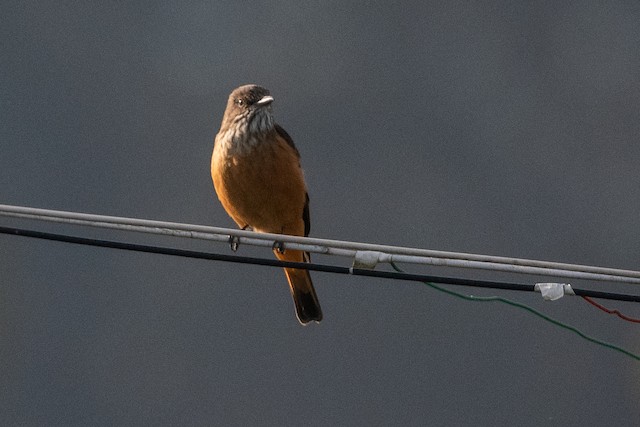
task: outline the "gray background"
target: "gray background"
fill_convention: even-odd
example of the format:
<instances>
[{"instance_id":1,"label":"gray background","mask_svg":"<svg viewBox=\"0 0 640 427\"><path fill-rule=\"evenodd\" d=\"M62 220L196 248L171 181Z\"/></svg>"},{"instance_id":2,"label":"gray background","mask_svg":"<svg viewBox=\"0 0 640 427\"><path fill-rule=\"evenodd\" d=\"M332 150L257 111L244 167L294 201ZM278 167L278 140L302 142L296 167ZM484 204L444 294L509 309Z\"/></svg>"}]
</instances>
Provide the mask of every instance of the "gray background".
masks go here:
<instances>
[{"instance_id":1,"label":"gray background","mask_svg":"<svg viewBox=\"0 0 640 427\"><path fill-rule=\"evenodd\" d=\"M215 198L209 174L210 155L229 91L243 83L258 83L272 90L276 119L295 139L301 154L311 197L312 236L626 268L639 269L640 4L636 1L582 2L309 2L287 1L267 2L98 2L2 2L0 33L0 203L229 227L233 225ZM637 425L640 415L640 362L593 344L519 309L496 303L469 303L413 283L313 273L326 320L304 328L297 323L282 270L125 252L0 235L0 412L7 425ZM546 304L537 294L457 288L466 293L503 296L525 303L588 333L640 353L639 327L605 314L576 297ZM0 223L81 235L228 253L227 245L173 240L0 218ZM532 283L542 278L404 267L409 270ZM638 293L634 287L573 281L575 287ZM640 317L640 309L632 303L605 302L609 306ZM240 255L269 256L269 250L240 247ZM348 261L315 256L316 261L348 265Z\"/></svg>"}]
</instances>

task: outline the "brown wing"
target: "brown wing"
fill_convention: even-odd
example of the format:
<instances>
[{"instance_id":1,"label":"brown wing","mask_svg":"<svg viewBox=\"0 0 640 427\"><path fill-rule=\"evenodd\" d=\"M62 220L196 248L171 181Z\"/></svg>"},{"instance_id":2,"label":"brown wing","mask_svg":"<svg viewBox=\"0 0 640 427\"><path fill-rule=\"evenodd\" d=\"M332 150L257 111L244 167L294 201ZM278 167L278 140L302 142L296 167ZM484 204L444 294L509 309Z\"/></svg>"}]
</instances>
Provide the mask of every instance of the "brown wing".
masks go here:
<instances>
[{"instance_id":1,"label":"brown wing","mask_svg":"<svg viewBox=\"0 0 640 427\"><path fill-rule=\"evenodd\" d=\"M310 216L309 201L309 197L307 192L306 195L306 199L304 208L303 213L303 218L305 225L305 231L304 236L306 237L309 235L310 231Z\"/></svg>"},{"instance_id":2,"label":"brown wing","mask_svg":"<svg viewBox=\"0 0 640 427\"><path fill-rule=\"evenodd\" d=\"M275 128L278 135L282 137L286 142L295 152L298 158L300 158L300 155L292 139L288 133L279 125L275 123ZM309 235L310 231L310 220L309 199L308 192L305 195L305 204L303 212L303 219L305 226L305 237Z\"/></svg>"}]
</instances>

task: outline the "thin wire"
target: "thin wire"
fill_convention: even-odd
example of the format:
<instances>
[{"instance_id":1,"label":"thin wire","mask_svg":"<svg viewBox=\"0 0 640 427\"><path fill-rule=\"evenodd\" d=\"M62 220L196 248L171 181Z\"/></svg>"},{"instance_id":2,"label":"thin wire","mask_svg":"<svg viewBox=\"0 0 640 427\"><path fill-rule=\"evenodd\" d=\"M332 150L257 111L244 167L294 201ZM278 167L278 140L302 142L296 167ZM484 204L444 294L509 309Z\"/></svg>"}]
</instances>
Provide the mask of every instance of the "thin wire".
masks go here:
<instances>
[{"instance_id":1,"label":"thin wire","mask_svg":"<svg viewBox=\"0 0 640 427\"><path fill-rule=\"evenodd\" d=\"M523 304L499 297L477 297L461 294L438 286L426 279L434 279L434 277L404 273L394 262L390 263L396 272L377 271L308 263L290 262L271 259L233 256L170 248L93 239L28 230L0 227L0 233L71 243L135 251L203 259L256 264L261 265L305 269L336 273L418 281L440 291L463 299L475 301L498 301L524 309L556 325L572 331L587 340L602 346L615 350L640 361L640 356L612 344L591 337L573 327L551 318ZM472 286L479 283L482 287L490 287L495 284L502 289L507 289L515 284L477 281L466 279L439 278L446 283ZM515 285L514 289L521 290L529 290L533 286L525 285Z\"/></svg>"},{"instance_id":2,"label":"thin wire","mask_svg":"<svg viewBox=\"0 0 640 427\"><path fill-rule=\"evenodd\" d=\"M617 310L611 310L598 303L589 297L587 296L582 296L583 299L592 305L605 312L609 314L613 314L626 321L636 323L640 323L640 319L634 318L626 315Z\"/></svg>"},{"instance_id":3,"label":"thin wire","mask_svg":"<svg viewBox=\"0 0 640 427\"><path fill-rule=\"evenodd\" d=\"M573 332L586 340L601 346L617 351L634 359L640 361L640 355L631 352L625 349L615 345L592 337L586 334L574 327L552 318L524 304L500 297L494 296L486 297L482 297L462 294L439 286L434 283L425 281L424 284L439 291L465 300L481 302L500 302L523 309L555 325ZM391 263L392 267L399 272L403 272L395 263Z\"/></svg>"},{"instance_id":4,"label":"thin wire","mask_svg":"<svg viewBox=\"0 0 640 427\"><path fill-rule=\"evenodd\" d=\"M275 241L286 243L288 248L318 253L354 258L358 252L367 251L378 252L378 262L391 262L423 264L436 266L455 267L569 278L635 284L640 284L640 271L636 271L524 259L441 251L335 240L322 239L265 233L256 233L251 231L131 218L99 215L7 205L0 204L0 215L14 217L131 231L226 242L230 236L237 237L239 244L271 247Z\"/></svg>"}]
</instances>

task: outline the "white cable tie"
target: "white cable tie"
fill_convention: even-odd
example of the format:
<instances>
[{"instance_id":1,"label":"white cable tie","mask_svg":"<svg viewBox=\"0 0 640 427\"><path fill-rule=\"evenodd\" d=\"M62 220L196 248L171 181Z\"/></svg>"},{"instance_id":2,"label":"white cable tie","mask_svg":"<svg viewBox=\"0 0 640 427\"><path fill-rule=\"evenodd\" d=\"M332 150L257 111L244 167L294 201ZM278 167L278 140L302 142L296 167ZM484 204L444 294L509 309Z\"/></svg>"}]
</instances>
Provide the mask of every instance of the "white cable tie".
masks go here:
<instances>
[{"instance_id":1,"label":"white cable tie","mask_svg":"<svg viewBox=\"0 0 640 427\"><path fill-rule=\"evenodd\" d=\"M382 252L374 251L356 251L353 263L352 268L370 269L374 269L377 264L381 259L383 254Z\"/></svg>"},{"instance_id":2,"label":"white cable tie","mask_svg":"<svg viewBox=\"0 0 640 427\"><path fill-rule=\"evenodd\" d=\"M570 295L576 295L572 288L570 284L558 283L536 283L534 287L535 291L541 292L543 299L553 301L557 300L563 297L565 294Z\"/></svg>"}]
</instances>

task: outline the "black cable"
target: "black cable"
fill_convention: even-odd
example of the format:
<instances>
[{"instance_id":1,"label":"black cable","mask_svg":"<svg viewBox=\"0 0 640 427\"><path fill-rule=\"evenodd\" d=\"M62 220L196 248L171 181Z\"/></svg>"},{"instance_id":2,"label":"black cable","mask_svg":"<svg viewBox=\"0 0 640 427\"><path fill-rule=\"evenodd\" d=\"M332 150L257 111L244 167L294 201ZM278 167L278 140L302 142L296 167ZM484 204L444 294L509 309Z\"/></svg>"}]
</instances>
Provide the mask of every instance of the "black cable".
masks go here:
<instances>
[{"instance_id":1,"label":"black cable","mask_svg":"<svg viewBox=\"0 0 640 427\"><path fill-rule=\"evenodd\" d=\"M327 272L345 274L349 274L349 268L334 266L309 263L282 261L275 259L258 258L252 257L219 254L163 247L145 245L79 237L38 231L5 227L0 227L0 234L9 234L26 237L77 244L134 251L183 257L199 259L268 266L306 269Z\"/></svg>"},{"instance_id":2,"label":"black cable","mask_svg":"<svg viewBox=\"0 0 640 427\"><path fill-rule=\"evenodd\" d=\"M305 269L315 271L361 276L413 281L498 289L535 292L534 285L447 277L353 268L311 263L283 261L271 259L231 255L227 255L180 249L145 245L87 238L22 229L7 227L0 227L0 234L6 234L77 244L134 251L199 259L279 267ZM635 302L640 302L640 295L633 295L587 290L573 288L574 293L579 296L586 296L595 298Z\"/></svg>"}]
</instances>

